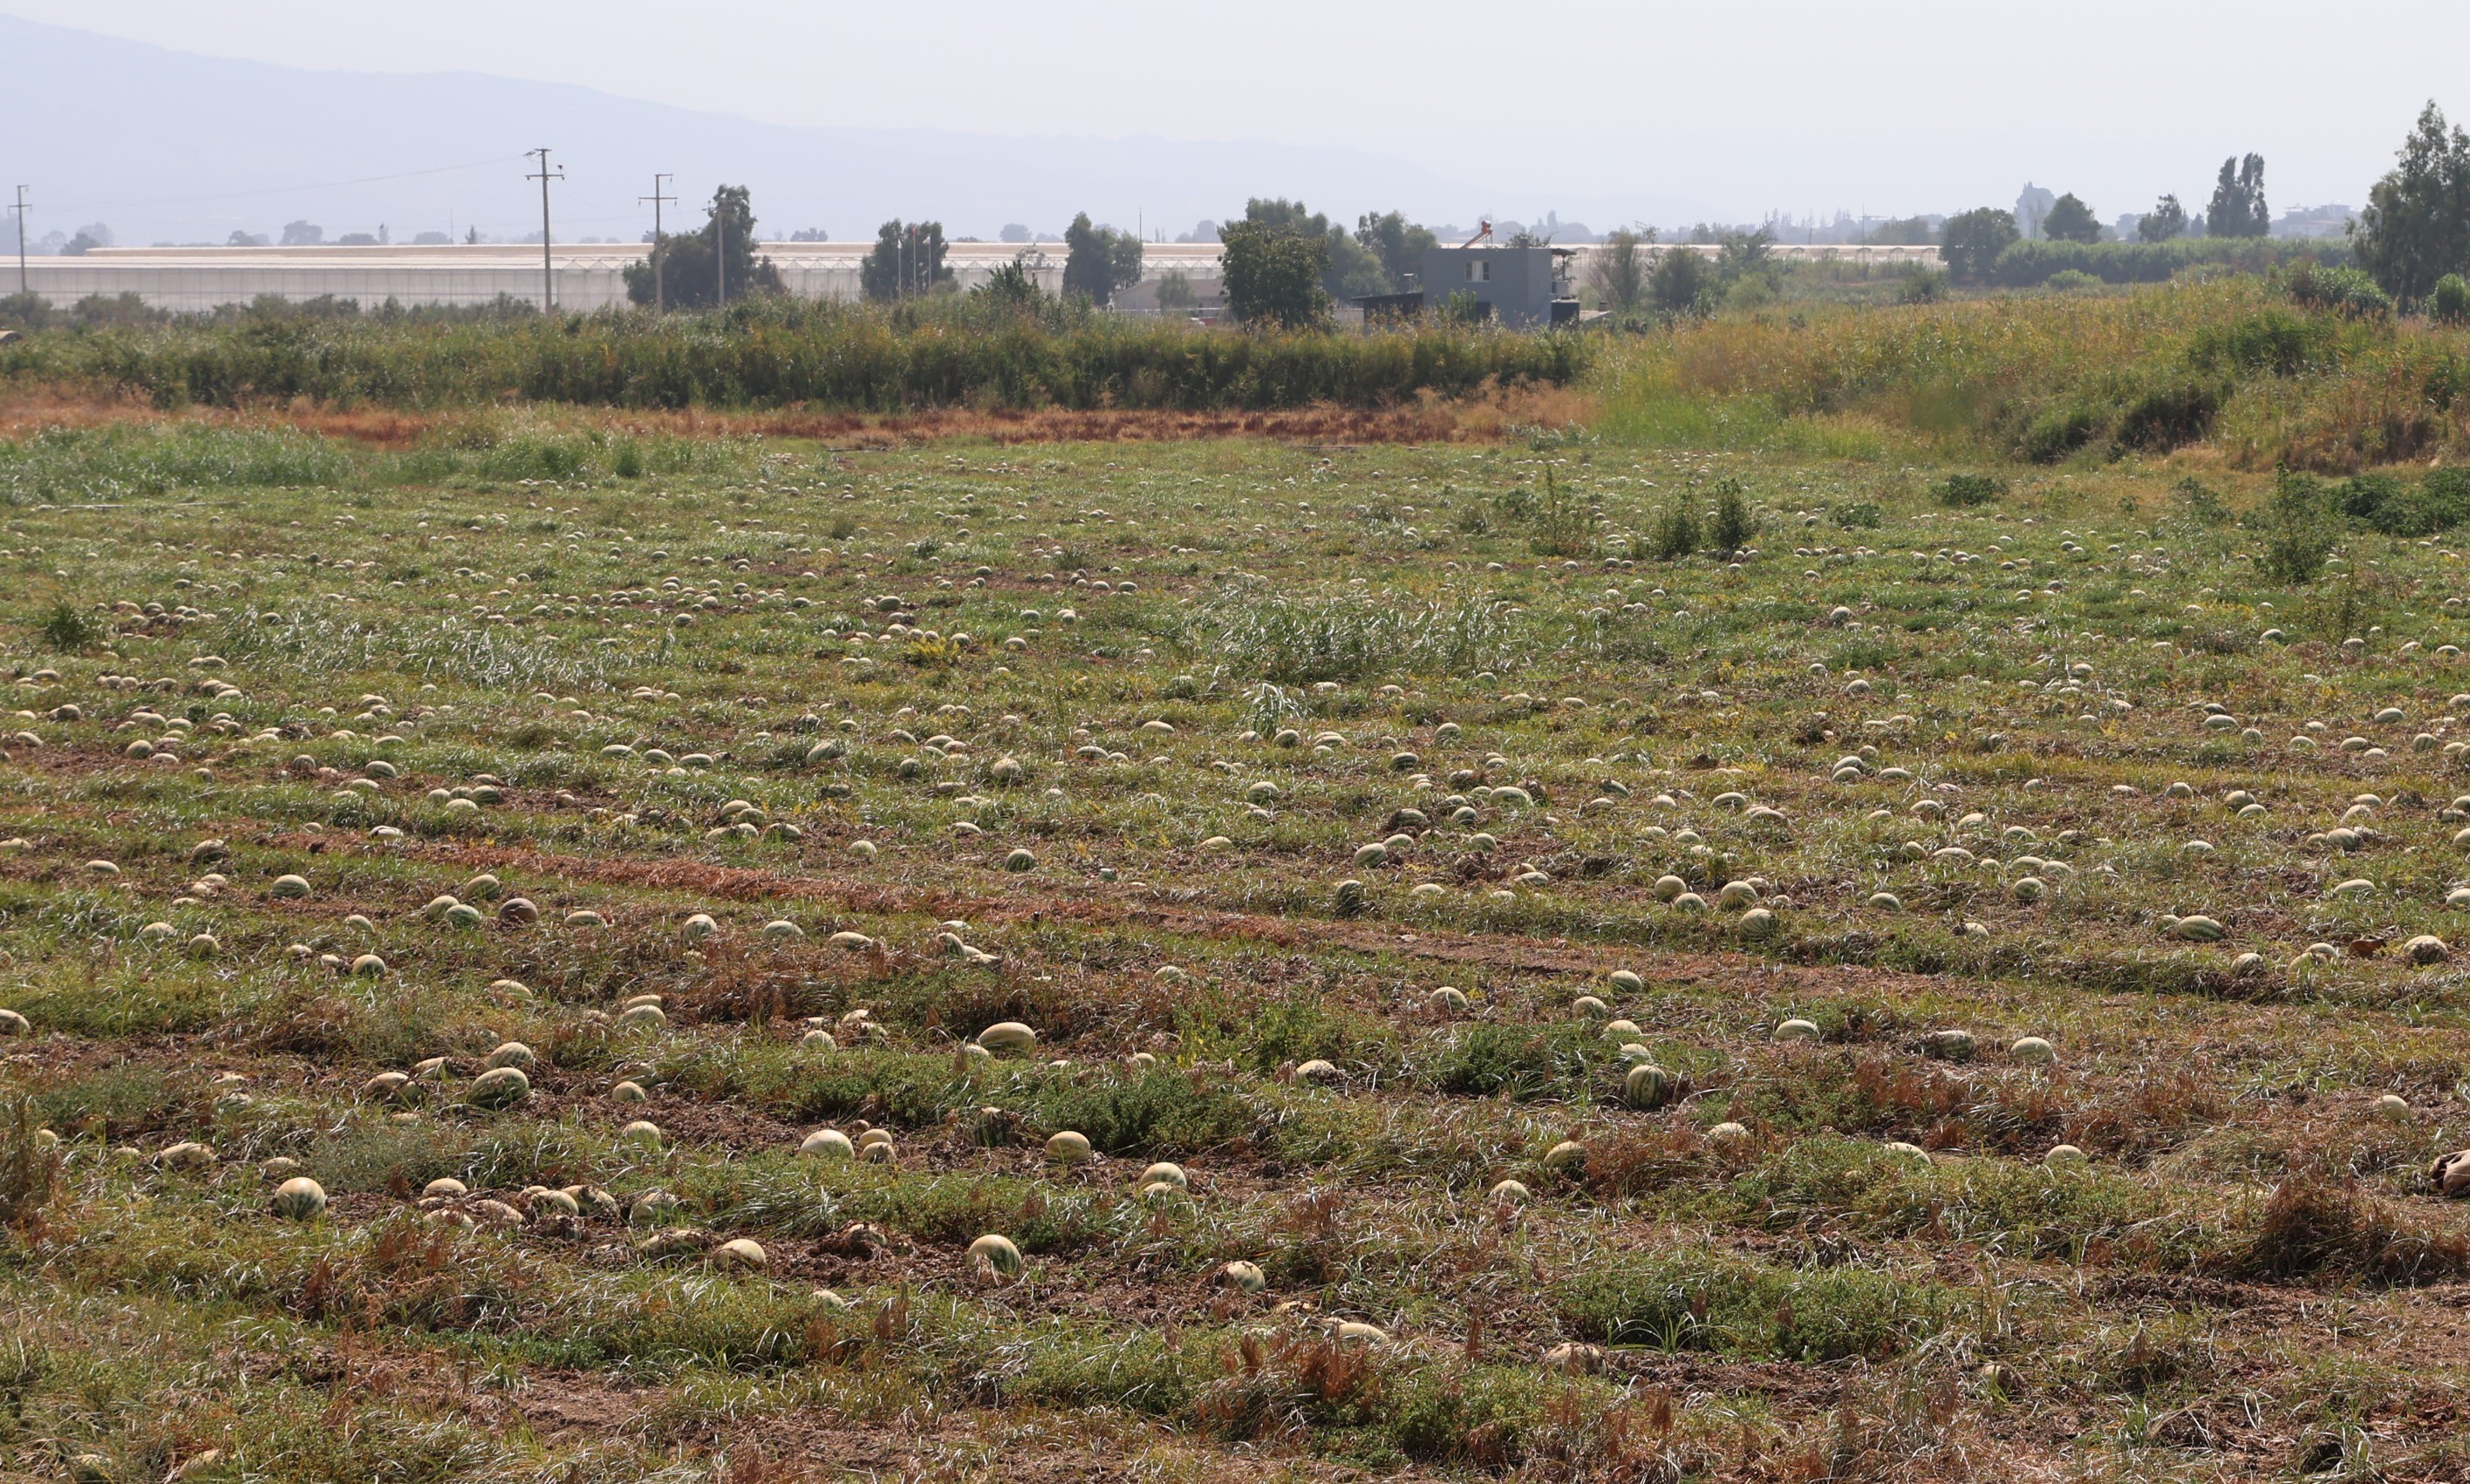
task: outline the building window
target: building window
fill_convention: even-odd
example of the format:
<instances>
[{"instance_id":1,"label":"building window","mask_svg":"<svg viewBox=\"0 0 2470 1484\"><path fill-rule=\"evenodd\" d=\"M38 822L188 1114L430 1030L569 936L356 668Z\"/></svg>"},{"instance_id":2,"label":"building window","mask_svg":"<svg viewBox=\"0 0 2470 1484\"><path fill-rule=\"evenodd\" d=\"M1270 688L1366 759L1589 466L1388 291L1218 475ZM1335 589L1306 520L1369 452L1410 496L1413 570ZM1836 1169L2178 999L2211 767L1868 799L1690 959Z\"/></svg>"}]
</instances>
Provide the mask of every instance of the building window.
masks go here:
<instances>
[{"instance_id":1,"label":"building window","mask_svg":"<svg viewBox=\"0 0 2470 1484\"><path fill-rule=\"evenodd\" d=\"M1465 275L1468 282L1490 282L1490 260L1480 259L1468 260L1465 266Z\"/></svg>"}]
</instances>

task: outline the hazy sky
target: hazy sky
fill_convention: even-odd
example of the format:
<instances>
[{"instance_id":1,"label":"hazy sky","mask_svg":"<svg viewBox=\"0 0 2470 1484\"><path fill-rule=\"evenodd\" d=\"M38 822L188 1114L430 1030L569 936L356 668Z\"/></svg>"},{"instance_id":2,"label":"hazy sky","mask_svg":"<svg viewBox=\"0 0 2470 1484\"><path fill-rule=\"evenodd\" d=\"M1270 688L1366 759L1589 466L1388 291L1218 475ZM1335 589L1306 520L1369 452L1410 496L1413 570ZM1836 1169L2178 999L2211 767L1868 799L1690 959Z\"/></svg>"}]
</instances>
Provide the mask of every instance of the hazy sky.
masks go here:
<instances>
[{"instance_id":1,"label":"hazy sky","mask_svg":"<svg viewBox=\"0 0 2470 1484\"><path fill-rule=\"evenodd\" d=\"M1736 219L1843 209L1899 213L2011 202L2022 179L2083 194L2107 220L2173 190L2199 206L2223 155L2262 151L2273 206L2361 200L2426 100L2470 117L2470 6L2361 1L2336 8L2264 0L2242 6L2079 0L2065 6L1782 0L1748 5L1261 0L1240 5L1071 0L842 4L834 0L425 1L418 8L346 0L0 0L0 12L209 54L318 68L476 72L580 83L616 93L790 124L925 127L967 132L1339 144L1391 152L1465 178L1518 182L1572 200L1639 193L1690 199Z\"/></svg>"}]
</instances>

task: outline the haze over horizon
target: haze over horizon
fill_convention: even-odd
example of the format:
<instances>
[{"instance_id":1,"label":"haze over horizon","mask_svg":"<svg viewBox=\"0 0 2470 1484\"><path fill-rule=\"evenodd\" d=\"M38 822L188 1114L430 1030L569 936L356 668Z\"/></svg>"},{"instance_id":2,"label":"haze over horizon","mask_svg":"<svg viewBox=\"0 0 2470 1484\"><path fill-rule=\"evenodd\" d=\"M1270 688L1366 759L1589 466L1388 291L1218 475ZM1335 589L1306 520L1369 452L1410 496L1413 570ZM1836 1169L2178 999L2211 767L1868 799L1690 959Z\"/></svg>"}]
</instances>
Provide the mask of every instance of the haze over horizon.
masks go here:
<instances>
[{"instance_id":1,"label":"haze over horizon","mask_svg":"<svg viewBox=\"0 0 2470 1484\"><path fill-rule=\"evenodd\" d=\"M1075 213L1173 235L1239 210L1246 195L1294 195L1336 218L1395 208L1436 223L1557 213L1591 225L1944 212L2012 201L2023 181L2080 194L2108 220L2173 191L2198 210L2223 156L2263 153L2272 208L2361 200L2427 100L2470 113L2448 59L2470 43L2470 12L2369 4L2344 29L2412 38L2370 70L2328 66L2319 25L2289 5L2265 6L2227 27L2194 7L2080 6L2063 26L1933 2L1891 15L1783 0L1757 15L1579 2L1540 22L1452 0L1334 9L1270 0L1238 12L1071 3L1037 12L956 0L934 13L754 0L707 7L695 26L641 0L580 7L440 0L407 29L399 13L285 1L0 0L0 38L15 56L4 184L33 183L35 233L107 221L121 242L212 241L306 217L329 231L537 230L539 206L519 151L546 142L559 151L558 239L639 236L651 171L674 171L687 220L719 180L750 183L768 236L817 226L840 240L869 236L883 217L941 218L954 234L992 237L1008 221L1052 232Z\"/></svg>"}]
</instances>

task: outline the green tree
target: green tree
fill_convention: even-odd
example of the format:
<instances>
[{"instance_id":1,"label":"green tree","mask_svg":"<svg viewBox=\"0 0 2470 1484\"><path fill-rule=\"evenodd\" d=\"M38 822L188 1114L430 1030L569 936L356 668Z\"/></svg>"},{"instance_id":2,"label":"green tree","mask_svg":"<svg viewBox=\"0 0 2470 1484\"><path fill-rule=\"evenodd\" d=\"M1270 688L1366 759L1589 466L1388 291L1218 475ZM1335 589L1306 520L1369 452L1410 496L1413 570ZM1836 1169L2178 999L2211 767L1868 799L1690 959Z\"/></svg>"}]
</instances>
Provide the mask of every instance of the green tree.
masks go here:
<instances>
[{"instance_id":1,"label":"green tree","mask_svg":"<svg viewBox=\"0 0 2470 1484\"><path fill-rule=\"evenodd\" d=\"M631 302L650 306L655 300L656 262L660 302L668 308L705 309L747 297L783 291L778 270L768 258L757 258L756 224L748 187L724 185L715 190L704 226L697 232L668 235L654 244L653 253L625 267L623 276Z\"/></svg>"},{"instance_id":2,"label":"green tree","mask_svg":"<svg viewBox=\"0 0 2470 1484\"><path fill-rule=\"evenodd\" d=\"M1392 290L1403 285L1410 276L1420 275L1424 250L1438 245L1437 237L1426 227L1407 220L1400 212L1392 211L1386 214L1366 214L1359 218L1353 240L1374 257Z\"/></svg>"},{"instance_id":3,"label":"green tree","mask_svg":"<svg viewBox=\"0 0 2470 1484\"><path fill-rule=\"evenodd\" d=\"M2153 210L2138 220L2137 234L2140 241L2150 243L2166 242L2181 236L2187 229L2188 220L2182 205L2174 194L2166 194L2158 198Z\"/></svg>"},{"instance_id":4,"label":"green tree","mask_svg":"<svg viewBox=\"0 0 2470 1484\"><path fill-rule=\"evenodd\" d=\"M986 282L970 290L969 299L973 306L1004 316L1041 317L1051 302L1027 267L1022 254L993 269Z\"/></svg>"},{"instance_id":5,"label":"green tree","mask_svg":"<svg viewBox=\"0 0 2470 1484\"><path fill-rule=\"evenodd\" d=\"M1067 253L1063 275L1064 294L1081 294L1101 307L1109 304L1114 293L1140 281L1144 247L1136 234L1093 226L1086 212L1078 214L1064 234Z\"/></svg>"},{"instance_id":6,"label":"green tree","mask_svg":"<svg viewBox=\"0 0 2470 1484\"><path fill-rule=\"evenodd\" d=\"M2101 225L2092 209L2071 192L2059 197L2042 223L2043 235L2050 240L2091 243L2100 241Z\"/></svg>"},{"instance_id":7,"label":"green tree","mask_svg":"<svg viewBox=\"0 0 2470 1484\"><path fill-rule=\"evenodd\" d=\"M1289 225L1247 220L1222 228L1223 282L1228 307L1235 318L1247 325L1269 325L1291 329L1313 327L1327 321L1332 298L1325 287L1331 238Z\"/></svg>"},{"instance_id":8,"label":"green tree","mask_svg":"<svg viewBox=\"0 0 2470 1484\"><path fill-rule=\"evenodd\" d=\"M2261 238L2269 234L2271 220L2264 189L2264 159L2252 151L2243 158L2225 159L2205 219L2207 236L2225 238Z\"/></svg>"},{"instance_id":9,"label":"green tree","mask_svg":"<svg viewBox=\"0 0 2470 1484\"><path fill-rule=\"evenodd\" d=\"M2431 100L2397 154L2397 166L2373 186L2352 234L2358 263L2386 291L2409 305L2430 294L2443 275L2470 270L2470 139L2458 126L2448 130L2444 114Z\"/></svg>"},{"instance_id":10,"label":"green tree","mask_svg":"<svg viewBox=\"0 0 2470 1484\"><path fill-rule=\"evenodd\" d=\"M1645 239L1636 232L1621 228L1609 234L1599 251L1595 254L1589 269L1589 282L1601 297L1604 307L1619 317L1633 314L1645 295L1647 268L1643 247Z\"/></svg>"},{"instance_id":11,"label":"green tree","mask_svg":"<svg viewBox=\"0 0 2470 1484\"><path fill-rule=\"evenodd\" d=\"M1774 278L1782 267L1773 255L1774 233L1764 226L1750 232L1727 231L1722 234L1714 267L1717 279L1728 287L1749 277Z\"/></svg>"},{"instance_id":12,"label":"green tree","mask_svg":"<svg viewBox=\"0 0 2470 1484\"><path fill-rule=\"evenodd\" d=\"M1170 269L1161 274L1156 285L1156 300L1160 311L1172 313L1188 312L1199 304L1199 298L1188 275L1178 269Z\"/></svg>"},{"instance_id":13,"label":"green tree","mask_svg":"<svg viewBox=\"0 0 2470 1484\"><path fill-rule=\"evenodd\" d=\"M1713 290L1713 275L1705 257L1690 247L1676 245L1664 248L1657 256L1646 285L1646 298L1653 309L1666 316L1675 316L1699 313Z\"/></svg>"},{"instance_id":14,"label":"green tree","mask_svg":"<svg viewBox=\"0 0 2470 1484\"><path fill-rule=\"evenodd\" d=\"M1390 292L1393 285L1374 252L1319 213L1310 212L1302 202L1281 198L1247 199L1245 221L1269 227L1290 229L1300 235L1317 238L1323 243L1321 287L1328 295L1340 299Z\"/></svg>"},{"instance_id":15,"label":"green tree","mask_svg":"<svg viewBox=\"0 0 2470 1484\"><path fill-rule=\"evenodd\" d=\"M883 302L924 296L939 287L952 286L956 277L944 264L947 247L940 221L906 223L895 219L880 225L877 241L861 266L861 291L869 301Z\"/></svg>"},{"instance_id":16,"label":"green tree","mask_svg":"<svg viewBox=\"0 0 2470 1484\"><path fill-rule=\"evenodd\" d=\"M1985 282L2000 252L2022 238L2012 211L1992 207L1982 207L1946 220L1939 254L1955 279L1964 282Z\"/></svg>"}]
</instances>

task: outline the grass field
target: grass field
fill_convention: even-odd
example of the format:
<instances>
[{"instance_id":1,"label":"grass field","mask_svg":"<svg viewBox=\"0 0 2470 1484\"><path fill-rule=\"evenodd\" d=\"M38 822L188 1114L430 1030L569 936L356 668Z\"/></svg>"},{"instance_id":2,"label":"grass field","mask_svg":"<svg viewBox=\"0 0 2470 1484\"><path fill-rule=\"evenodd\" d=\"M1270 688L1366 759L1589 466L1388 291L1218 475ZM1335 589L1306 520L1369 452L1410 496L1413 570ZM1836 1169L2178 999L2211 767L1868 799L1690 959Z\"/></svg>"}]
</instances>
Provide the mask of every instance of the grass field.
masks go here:
<instances>
[{"instance_id":1,"label":"grass field","mask_svg":"<svg viewBox=\"0 0 2470 1484\"><path fill-rule=\"evenodd\" d=\"M0 444L0 1444L8 1472L80 1479L1597 1478L2468 1478L2470 1226L2428 1171L2470 1137L2462 1082L2470 679L2457 546L2355 530L2310 586L2265 577L2267 476L2122 459L1959 484L1894 458L1639 450L1573 434L1458 446L1202 441L836 450L804 438L624 436L508 417L397 449L268 429L128 422ZM1751 520L1739 550L1656 557L1716 521Z\"/></svg>"}]
</instances>

